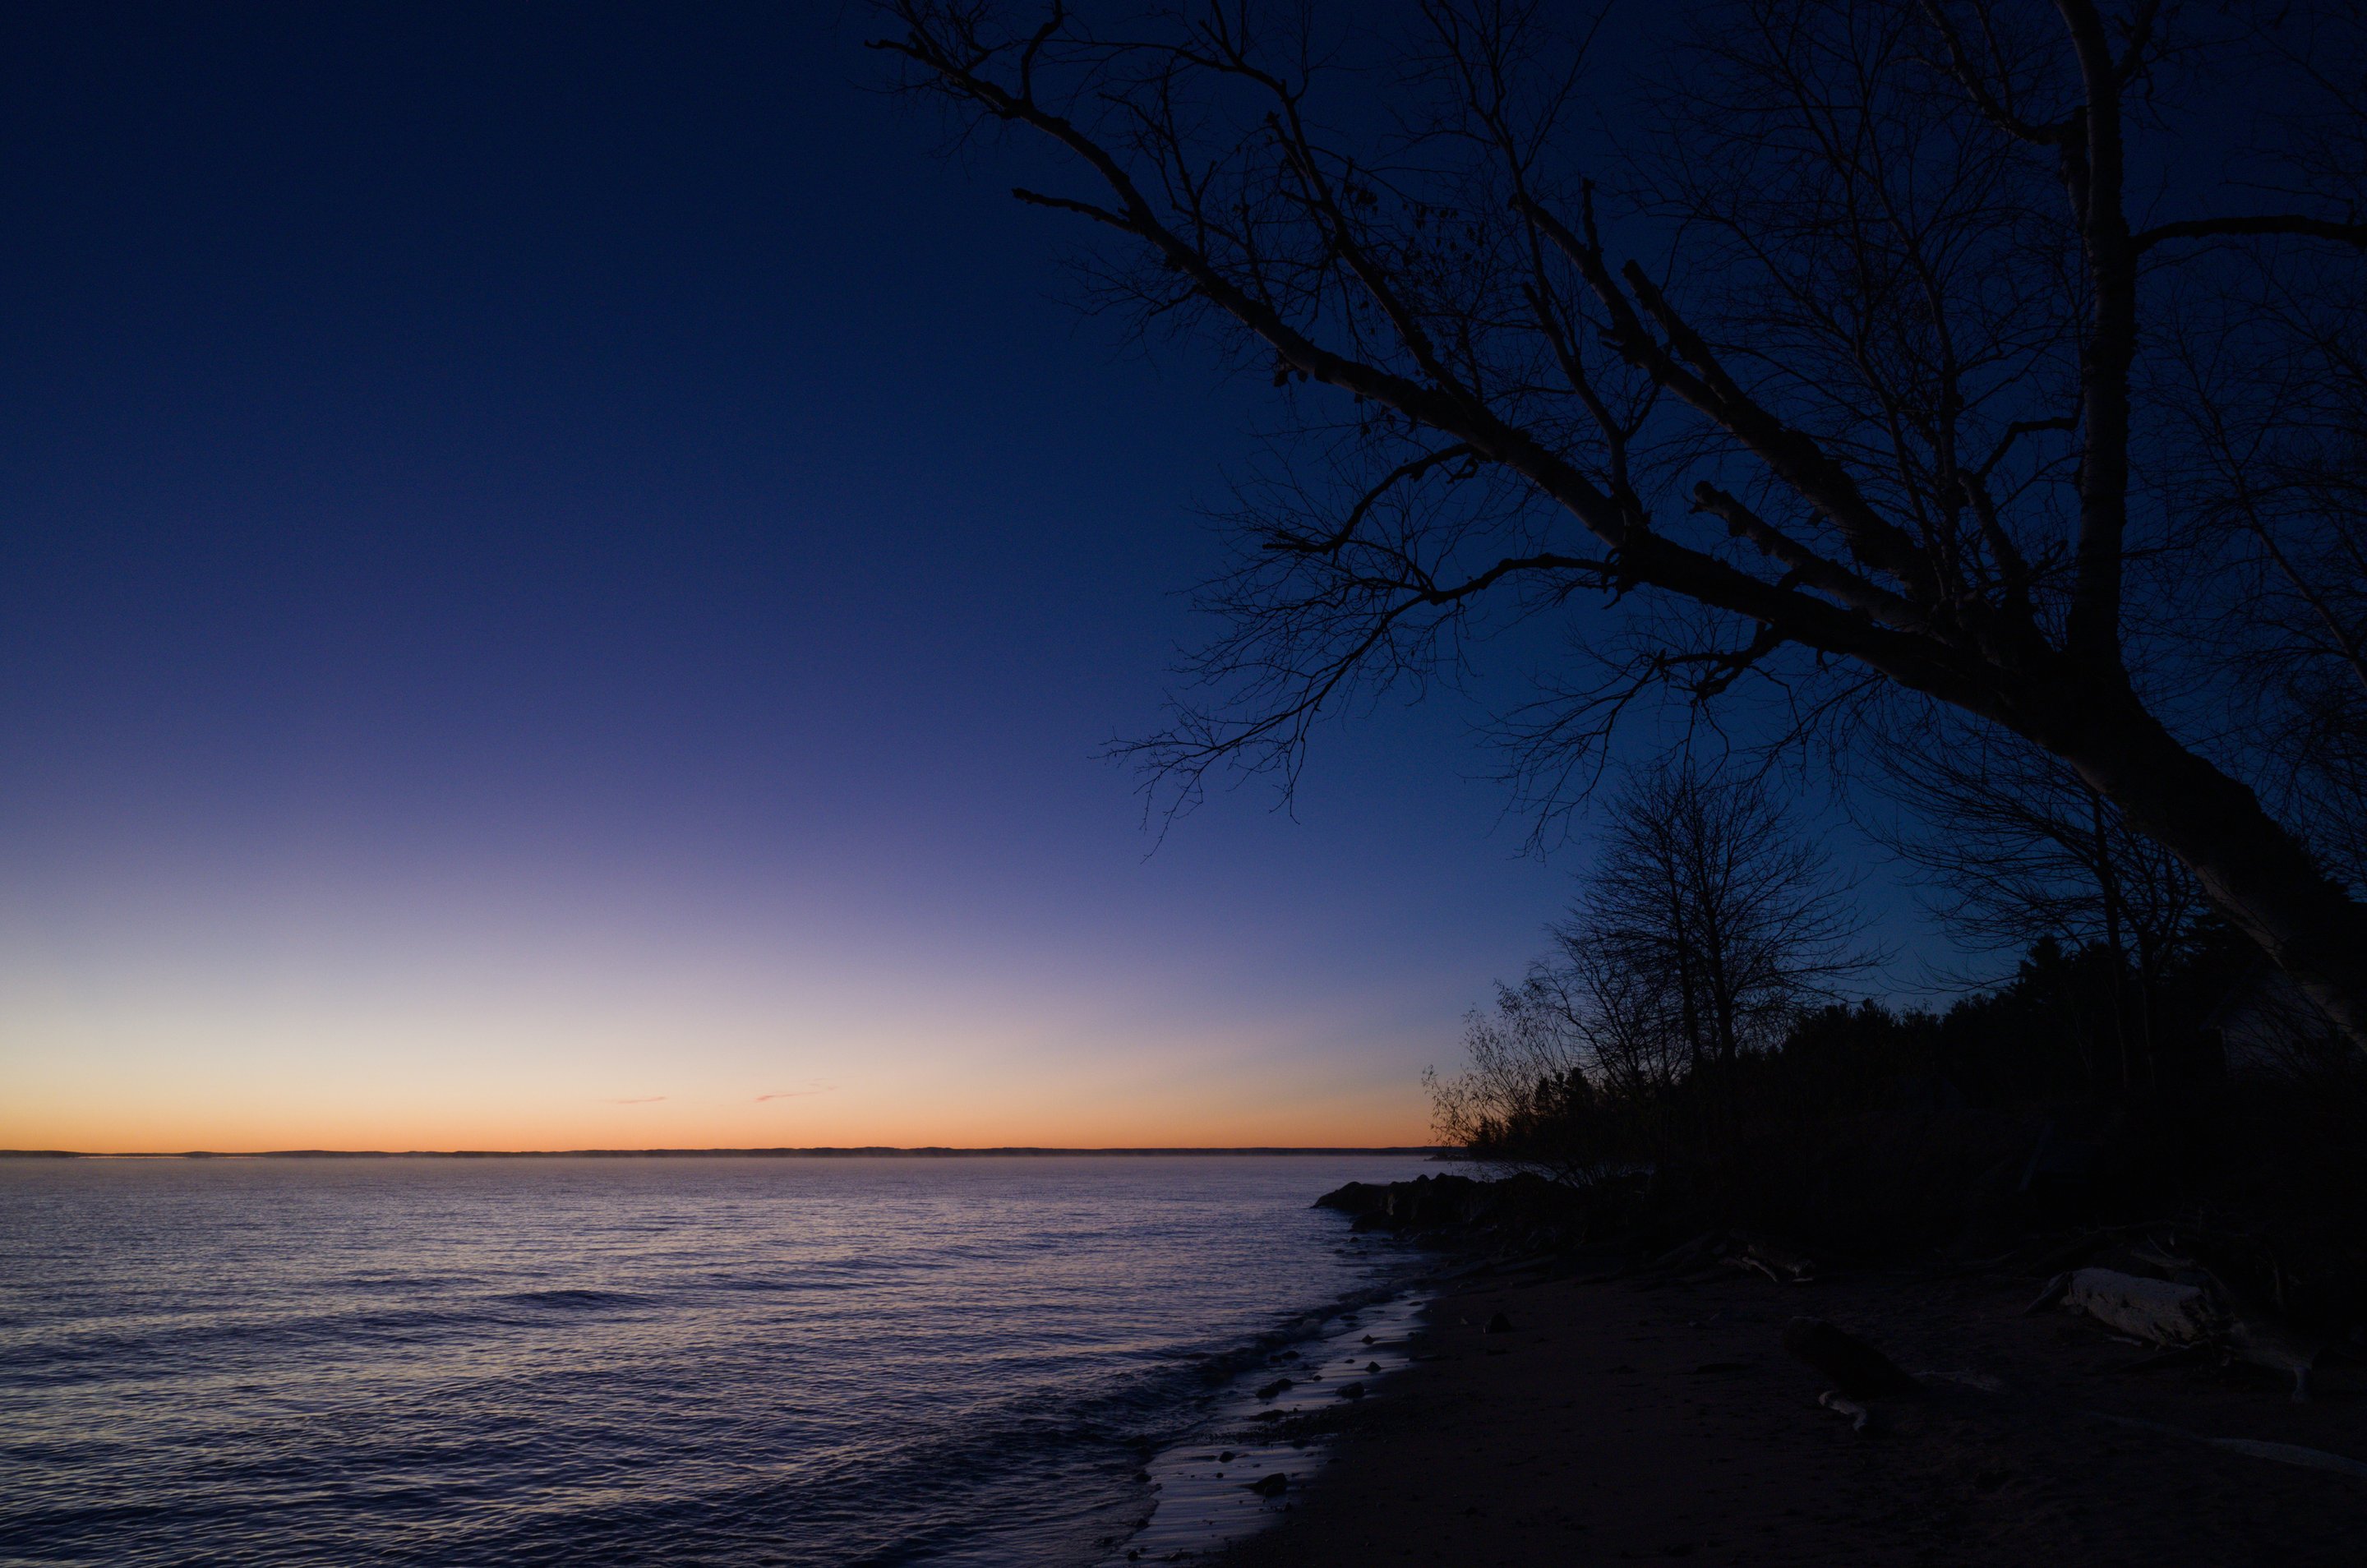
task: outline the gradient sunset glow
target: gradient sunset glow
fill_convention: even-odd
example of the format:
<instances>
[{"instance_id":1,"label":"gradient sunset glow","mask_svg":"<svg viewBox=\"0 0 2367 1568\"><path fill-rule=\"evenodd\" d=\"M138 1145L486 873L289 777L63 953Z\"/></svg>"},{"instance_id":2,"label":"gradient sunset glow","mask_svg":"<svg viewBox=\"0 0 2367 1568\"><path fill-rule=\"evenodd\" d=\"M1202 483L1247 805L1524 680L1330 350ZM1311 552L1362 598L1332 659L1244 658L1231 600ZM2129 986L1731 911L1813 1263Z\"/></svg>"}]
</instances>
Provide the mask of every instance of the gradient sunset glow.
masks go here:
<instances>
[{"instance_id":1,"label":"gradient sunset glow","mask_svg":"<svg viewBox=\"0 0 2367 1568\"><path fill-rule=\"evenodd\" d=\"M1524 859L1456 702L1377 713L1327 748L1291 818L1262 786L1220 795L1159 842L1106 742L1155 726L1176 649L1202 635L1177 593L1218 558L1204 513L1245 447L1244 406L1200 363L1117 354L1046 291L1054 236L1001 191L931 157L933 129L862 86L856 41L806 7L583 13L516 6L406 12L17 9L6 23L6 283L14 299L0 468L0 1146L96 1150L916 1145L1400 1145L1427 1137L1420 1069L1454 1055L1458 1017L1523 962L1567 884Z\"/></svg>"},{"instance_id":2,"label":"gradient sunset glow","mask_svg":"<svg viewBox=\"0 0 2367 1568\"><path fill-rule=\"evenodd\" d=\"M709 876L698 899L660 904L632 881L537 907L515 892L550 891L551 874L521 872L489 887L260 889L226 898L222 877L180 903L146 886L144 918L87 901L71 916L15 896L5 983L8 1091L0 1104L0 1145L96 1151L738 1146L893 1144L1109 1145L1419 1143L1426 1131L1415 1076L1454 1030L1455 963L1393 975L1319 940L1290 953L1290 932L1157 930L1114 942L1040 908L1002 932L982 908L900 919L894 888L818 913ZM1105 919L1136 899L1106 888L1092 907ZM1176 939L1165 957L1126 950ZM991 868L969 873L992 896Z\"/></svg>"},{"instance_id":3,"label":"gradient sunset glow","mask_svg":"<svg viewBox=\"0 0 2367 1568\"><path fill-rule=\"evenodd\" d=\"M956 894L876 878L862 891L805 883L809 903L772 891L763 867L674 867L674 878L480 865L472 876L266 876L223 867L178 889L152 874L108 889L17 876L9 898L4 1023L10 1091L0 1104L0 1145L86 1149L569 1149L572 1146L770 1146L774 1144L1358 1144L1421 1141L1417 1075L1451 1035L1471 949L1410 964L1387 908L1353 913L1319 887L1299 893L1291 921L1225 921L1179 852L1150 863L1117 854L1102 886L1065 878L1075 913L1045 897L1002 897L993 862L965 867ZM1440 908L1423 867L1398 867L1405 909ZM1321 868L1328 845L1274 859L1275 882ZM1466 907L1479 931L1501 922Z\"/></svg>"}]
</instances>

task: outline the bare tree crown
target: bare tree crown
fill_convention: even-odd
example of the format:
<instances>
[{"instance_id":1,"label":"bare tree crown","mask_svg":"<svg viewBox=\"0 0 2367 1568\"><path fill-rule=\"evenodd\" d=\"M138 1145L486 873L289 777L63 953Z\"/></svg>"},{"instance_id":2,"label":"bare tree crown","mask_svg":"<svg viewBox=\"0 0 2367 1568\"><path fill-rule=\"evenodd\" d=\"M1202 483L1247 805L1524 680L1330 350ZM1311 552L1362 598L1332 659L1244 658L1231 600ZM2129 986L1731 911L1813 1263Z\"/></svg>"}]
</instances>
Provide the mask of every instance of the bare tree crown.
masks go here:
<instances>
[{"instance_id":1,"label":"bare tree crown","mask_svg":"<svg viewBox=\"0 0 2367 1568\"><path fill-rule=\"evenodd\" d=\"M1604 39L1547 6L1419 0L1377 24L1364 8L1004 6L900 0L878 46L972 122L1034 133L1068 173L1014 194L1085 224L1089 298L1142 321L1200 327L1285 389L1292 436L1244 493L1240 564L1212 594L1229 628L1203 656L1216 695L1144 750L1188 795L1215 763L1294 768L1314 718L1358 691L1451 665L1464 638L1499 615L1566 617L1586 651L1523 721L1531 774L1552 791L1630 703L1658 691L1701 702L1756 682L1799 724L1871 694L1945 704L2050 754L2190 868L2206 892L2359 1041L2367 1043L2367 918L2244 776L2236 731L2186 701L2200 681L2224 699L2267 618L2216 580L2218 566L2269 557L2225 499L2258 479L2273 379L2353 341L2361 261L2360 20L2341 6L2181 19L2155 0L1717 0L1657 62L1594 62ZM2231 119L2213 84L2235 64L2278 86L2280 118ZM2194 177L2179 160L2234 128L2253 154L2246 186ZM2340 484L2278 490L2288 510L2319 518ZM2321 619L2316 652L2359 646ZM2285 597L2335 603L2314 578ZM2308 572L2342 561L2321 539Z\"/></svg>"}]
</instances>

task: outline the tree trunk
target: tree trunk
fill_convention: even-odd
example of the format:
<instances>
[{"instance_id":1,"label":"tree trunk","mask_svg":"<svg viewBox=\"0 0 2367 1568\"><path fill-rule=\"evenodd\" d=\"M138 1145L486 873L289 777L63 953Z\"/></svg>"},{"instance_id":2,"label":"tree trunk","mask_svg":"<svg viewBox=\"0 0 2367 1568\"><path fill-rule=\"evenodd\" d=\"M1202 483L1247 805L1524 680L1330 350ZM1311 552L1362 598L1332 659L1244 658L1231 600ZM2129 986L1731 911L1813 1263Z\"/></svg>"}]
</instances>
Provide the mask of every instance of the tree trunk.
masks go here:
<instances>
[{"instance_id":1,"label":"tree trunk","mask_svg":"<svg viewBox=\"0 0 2367 1568\"><path fill-rule=\"evenodd\" d=\"M1704 988L1711 1008L1710 1023L1718 1061L1722 1066L1730 1066L1738 1052L1735 1018L1737 1007L1733 986L1725 959L1727 947L1719 933L1724 913L1712 911L1704 919L1703 964L1705 971Z\"/></svg>"},{"instance_id":2,"label":"tree trunk","mask_svg":"<svg viewBox=\"0 0 2367 1568\"><path fill-rule=\"evenodd\" d=\"M2107 948L2111 967L2111 1010L2120 1065L2121 1087L2125 1094L2133 1086L2129 1028L2125 1013L2124 978L2125 964L2116 885L2101 796L2091 791L2090 795L2093 842L2107 937Z\"/></svg>"},{"instance_id":3,"label":"tree trunk","mask_svg":"<svg viewBox=\"0 0 2367 1568\"><path fill-rule=\"evenodd\" d=\"M2157 945L2141 932L2136 961L2138 1039L2146 1071L2148 1088L2159 1089L2165 1072L2156 1029L2160 958Z\"/></svg>"},{"instance_id":4,"label":"tree trunk","mask_svg":"<svg viewBox=\"0 0 2367 1568\"><path fill-rule=\"evenodd\" d=\"M1681 1004L1682 1025L1687 1041L1689 1073L1698 1075L1703 1065L1704 1048L1699 1004L1690 955L1690 934L1681 898L1681 891L1672 869L1669 887L1670 949L1677 973Z\"/></svg>"},{"instance_id":5,"label":"tree trunk","mask_svg":"<svg viewBox=\"0 0 2367 1568\"><path fill-rule=\"evenodd\" d=\"M2068 760L2092 786L2120 806L2135 827L2169 849L2190 868L2221 911L2297 984L2344 1037L2367 1051L2367 911L2322 873L2302 843L2270 816L2253 791L2182 746L2126 692L2108 703L2089 706L2059 729L2032 736Z\"/></svg>"}]
</instances>

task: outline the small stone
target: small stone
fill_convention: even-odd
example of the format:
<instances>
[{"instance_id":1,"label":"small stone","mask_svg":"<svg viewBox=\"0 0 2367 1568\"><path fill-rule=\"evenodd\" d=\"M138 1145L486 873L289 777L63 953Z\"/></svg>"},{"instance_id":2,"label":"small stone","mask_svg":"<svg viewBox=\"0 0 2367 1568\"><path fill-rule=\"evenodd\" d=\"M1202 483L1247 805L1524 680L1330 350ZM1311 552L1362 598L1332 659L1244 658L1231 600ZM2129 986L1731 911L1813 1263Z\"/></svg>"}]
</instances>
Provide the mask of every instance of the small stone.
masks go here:
<instances>
[{"instance_id":1,"label":"small stone","mask_svg":"<svg viewBox=\"0 0 2367 1568\"><path fill-rule=\"evenodd\" d=\"M1365 1370L1369 1374L1377 1374L1381 1370L1376 1361L1368 1361Z\"/></svg>"},{"instance_id":2,"label":"small stone","mask_svg":"<svg viewBox=\"0 0 2367 1568\"><path fill-rule=\"evenodd\" d=\"M1279 1497L1286 1492L1289 1483L1285 1472L1274 1472L1255 1482L1248 1483L1246 1488L1258 1495L1268 1498Z\"/></svg>"},{"instance_id":3,"label":"small stone","mask_svg":"<svg viewBox=\"0 0 2367 1568\"><path fill-rule=\"evenodd\" d=\"M1365 1395L1365 1390L1362 1382L1352 1382L1342 1387L1338 1392L1338 1397L1350 1401L1360 1400Z\"/></svg>"},{"instance_id":4,"label":"small stone","mask_svg":"<svg viewBox=\"0 0 2367 1568\"><path fill-rule=\"evenodd\" d=\"M1505 1312L1499 1311L1491 1316L1485 1326L1484 1333L1492 1335L1513 1332L1513 1325Z\"/></svg>"},{"instance_id":5,"label":"small stone","mask_svg":"<svg viewBox=\"0 0 2367 1568\"><path fill-rule=\"evenodd\" d=\"M1262 1385L1255 1390L1255 1397L1262 1401L1270 1401L1295 1386L1293 1380L1286 1378L1281 1378Z\"/></svg>"},{"instance_id":6,"label":"small stone","mask_svg":"<svg viewBox=\"0 0 2367 1568\"><path fill-rule=\"evenodd\" d=\"M1227 1463L1230 1462L1236 1456L1235 1450L1227 1450L1220 1452L1217 1457L1218 1462Z\"/></svg>"}]
</instances>

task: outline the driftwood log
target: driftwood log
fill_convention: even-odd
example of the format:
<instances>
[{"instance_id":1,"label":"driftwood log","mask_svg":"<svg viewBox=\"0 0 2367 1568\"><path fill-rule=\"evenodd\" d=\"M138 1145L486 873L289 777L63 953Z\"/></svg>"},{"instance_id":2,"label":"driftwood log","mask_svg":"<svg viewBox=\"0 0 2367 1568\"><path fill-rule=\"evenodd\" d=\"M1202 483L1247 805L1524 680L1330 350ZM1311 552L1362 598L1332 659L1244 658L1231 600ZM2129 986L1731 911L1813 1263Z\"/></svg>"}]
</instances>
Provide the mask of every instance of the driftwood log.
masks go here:
<instances>
[{"instance_id":1,"label":"driftwood log","mask_svg":"<svg viewBox=\"0 0 2367 1568\"><path fill-rule=\"evenodd\" d=\"M2079 1312L2127 1335L2164 1346L2200 1345L2215 1338L2225 1325L2226 1315L2215 1293L2203 1286L2130 1275L2099 1267L2076 1270L2067 1280L2061 1300L2066 1309Z\"/></svg>"},{"instance_id":2,"label":"driftwood log","mask_svg":"<svg viewBox=\"0 0 2367 1568\"><path fill-rule=\"evenodd\" d=\"M1728 1266L1760 1273L1772 1282L1795 1284L1811 1282L1815 1275L1815 1266L1811 1259L1786 1247L1761 1240L1737 1237L1722 1260Z\"/></svg>"},{"instance_id":3,"label":"driftwood log","mask_svg":"<svg viewBox=\"0 0 2367 1568\"><path fill-rule=\"evenodd\" d=\"M2081 1269L2051 1283L2033 1310L2056 1297L2067 1310L2077 1311L2133 1337L2169 1348L2215 1347L2230 1357L2291 1376L2295 1402L2308 1398L2308 1376L2317 1359L2318 1346L2263 1312L2238 1307L2207 1275L2201 1283L2148 1278L2101 1268Z\"/></svg>"}]
</instances>

